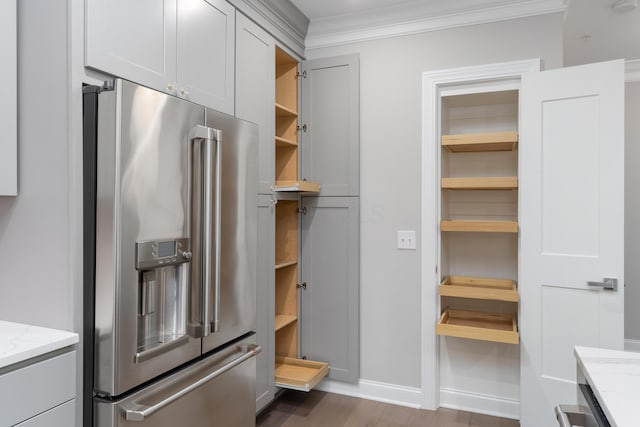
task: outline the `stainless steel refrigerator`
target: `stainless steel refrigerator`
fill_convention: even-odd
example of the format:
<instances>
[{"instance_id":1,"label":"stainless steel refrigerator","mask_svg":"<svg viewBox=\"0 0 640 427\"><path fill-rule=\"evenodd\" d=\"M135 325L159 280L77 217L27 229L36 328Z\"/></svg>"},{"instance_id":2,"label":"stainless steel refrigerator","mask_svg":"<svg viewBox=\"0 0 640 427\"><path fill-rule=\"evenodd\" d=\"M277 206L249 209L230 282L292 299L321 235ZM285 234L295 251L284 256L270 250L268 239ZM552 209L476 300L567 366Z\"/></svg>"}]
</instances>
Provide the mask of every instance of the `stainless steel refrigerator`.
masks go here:
<instances>
[{"instance_id":1,"label":"stainless steel refrigerator","mask_svg":"<svg viewBox=\"0 0 640 427\"><path fill-rule=\"evenodd\" d=\"M251 426L255 424L255 355L261 350L255 343L255 313L257 198L257 126L169 95L118 79L101 87L87 86L84 91L84 228L85 232L84 347L85 425L158 427Z\"/></svg>"}]
</instances>

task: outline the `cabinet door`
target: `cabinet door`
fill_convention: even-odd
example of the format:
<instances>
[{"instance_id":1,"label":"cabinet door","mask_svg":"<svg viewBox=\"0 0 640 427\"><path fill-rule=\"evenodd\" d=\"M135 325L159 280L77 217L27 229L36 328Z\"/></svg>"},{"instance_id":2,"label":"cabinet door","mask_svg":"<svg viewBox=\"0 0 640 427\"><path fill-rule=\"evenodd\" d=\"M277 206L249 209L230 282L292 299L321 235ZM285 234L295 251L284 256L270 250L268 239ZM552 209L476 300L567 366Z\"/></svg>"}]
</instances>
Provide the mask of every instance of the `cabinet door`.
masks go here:
<instances>
[{"instance_id":1,"label":"cabinet door","mask_svg":"<svg viewBox=\"0 0 640 427\"><path fill-rule=\"evenodd\" d=\"M330 362L329 378L342 381L357 382L359 375L359 197L302 197L301 252L302 256L301 277L306 286L302 293L301 321L302 325L301 342L302 355L308 359Z\"/></svg>"},{"instance_id":2,"label":"cabinet door","mask_svg":"<svg viewBox=\"0 0 640 427\"><path fill-rule=\"evenodd\" d=\"M256 411L260 410L273 400L275 391L274 379L275 351L274 321L275 317L275 269L275 207L270 196L258 195L257 267L257 278L256 301L257 327L256 334L257 344L262 347L262 351L256 358Z\"/></svg>"},{"instance_id":3,"label":"cabinet door","mask_svg":"<svg viewBox=\"0 0 640 427\"><path fill-rule=\"evenodd\" d=\"M16 425L16 427L67 427L75 425L75 398L69 401L23 422Z\"/></svg>"},{"instance_id":4,"label":"cabinet door","mask_svg":"<svg viewBox=\"0 0 640 427\"><path fill-rule=\"evenodd\" d=\"M275 92L275 66L274 62L275 52L275 46L273 38L242 14L238 13L236 17L236 117L259 124L258 192L262 194L271 194L271 188L274 184L275 152L275 129L274 114Z\"/></svg>"},{"instance_id":5,"label":"cabinet door","mask_svg":"<svg viewBox=\"0 0 640 427\"><path fill-rule=\"evenodd\" d=\"M105 72L155 89L173 93L176 76L176 0L86 0L85 22L85 65Z\"/></svg>"},{"instance_id":6,"label":"cabinet door","mask_svg":"<svg viewBox=\"0 0 640 427\"><path fill-rule=\"evenodd\" d=\"M301 102L301 171L299 178L321 183L320 196L359 196L359 57L355 55L342 56L309 61L302 63Z\"/></svg>"},{"instance_id":7,"label":"cabinet door","mask_svg":"<svg viewBox=\"0 0 640 427\"><path fill-rule=\"evenodd\" d=\"M194 102L232 115L234 111L235 8L223 0L180 0L178 4L177 19L177 88L179 96Z\"/></svg>"},{"instance_id":8,"label":"cabinet door","mask_svg":"<svg viewBox=\"0 0 640 427\"><path fill-rule=\"evenodd\" d=\"M554 405L576 403L576 376L574 346L622 349L624 342L624 60L618 60L523 75L521 97L520 186L520 269L522 363L521 368L521 426L526 427L552 425ZM617 289L603 289L605 276L617 280Z\"/></svg>"},{"instance_id":9,"label":"cabinet door","mask_svg":"<svg viewBox=\"0 0 640 427\"><path fill-rule=\"evenodd\" d=\"M0 16L0 39L3 47L0 51L0 79L4 84L3 95L0 99L0 133L2 137L0 141L0 196L17 195L17 70L17 0L11 0L2 5L3 10Z\"/></svg>"},{"instance_id":10,"label":"cabinet door","mask_svg":"<svg viewBox=\"0 0 640 427\"><path fill-rule=\"evenodd\" d=\"M76 395L76 354L74 350L50 358L35 362L25 367L0 374L0 396L2 403L0 414L0 426L12 426L22 421L74 399Z\"/></svg>"}]
</instances>

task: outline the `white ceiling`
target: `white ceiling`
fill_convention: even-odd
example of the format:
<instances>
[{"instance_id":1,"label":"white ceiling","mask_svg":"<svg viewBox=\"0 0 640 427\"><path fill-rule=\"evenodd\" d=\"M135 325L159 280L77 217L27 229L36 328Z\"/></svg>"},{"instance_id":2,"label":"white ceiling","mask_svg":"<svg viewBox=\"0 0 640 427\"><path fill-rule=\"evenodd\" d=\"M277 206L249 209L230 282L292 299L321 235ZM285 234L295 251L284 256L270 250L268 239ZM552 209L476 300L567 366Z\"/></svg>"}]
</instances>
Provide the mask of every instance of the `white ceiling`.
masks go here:
<instances>
[{"instance_id":1,"label":"white ceiling","mask_svg":"<svg viewBox=\"0 0 640 427\"><path fill-rule=\"evenodd\" d=\"M543 6L548 7L552 2L536 0L356 0L291 0L311 21L309 32L310 44L330 44L337 39L334 34L346 34L366 28L369 33L374 27L387 28L391 25L397 27L403 25L414 26L417 19L429 19L430 23L421 27L425 29L437 29L443 27L433 23L439 19L450 20L452 16L471 12L477 15L484 12L483 20L494 14L499 19L507 19L509 14L499 14L508 8L530 7L524 14L532 15L536 13L535 7L539 8L538 13L544 13ZM565 66L617 58L640 59L640 7L630 12L622 14L614 12L611 7L615 0L563 0L564 4L568 3L564 23L564 52ZM388 31L388 36L395 33Z\"/></svg>"}]
</instances>

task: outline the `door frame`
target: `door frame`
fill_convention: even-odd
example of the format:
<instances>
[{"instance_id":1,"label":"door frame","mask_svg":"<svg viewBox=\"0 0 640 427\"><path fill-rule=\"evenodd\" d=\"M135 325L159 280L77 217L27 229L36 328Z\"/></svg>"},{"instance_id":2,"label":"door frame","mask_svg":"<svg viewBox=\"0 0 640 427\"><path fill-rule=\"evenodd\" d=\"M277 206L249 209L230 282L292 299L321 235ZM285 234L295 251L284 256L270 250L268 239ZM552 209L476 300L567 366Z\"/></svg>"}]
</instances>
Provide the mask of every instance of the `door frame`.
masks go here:
<instances>
[{"instance_id":1,"label":"door frame","mask_svg":"<svg viewBox=\"0 0 640 427\"><path fill-rule=\"evenodd\" d=\"M440 257L438 225L440 205L439 187L440 169L440 102L442 94L451 95L513 89L519 88L521 75L528 72L540 72L541 59L525 60L424 72L422 76L422 149L421 174L421 306L421 408L435 411L439 407L440 397L439 360L439 341L435 331L435 325L439 316L439 299L438 294L439 274L436 270Z\"/></svg>"}]
</instances>

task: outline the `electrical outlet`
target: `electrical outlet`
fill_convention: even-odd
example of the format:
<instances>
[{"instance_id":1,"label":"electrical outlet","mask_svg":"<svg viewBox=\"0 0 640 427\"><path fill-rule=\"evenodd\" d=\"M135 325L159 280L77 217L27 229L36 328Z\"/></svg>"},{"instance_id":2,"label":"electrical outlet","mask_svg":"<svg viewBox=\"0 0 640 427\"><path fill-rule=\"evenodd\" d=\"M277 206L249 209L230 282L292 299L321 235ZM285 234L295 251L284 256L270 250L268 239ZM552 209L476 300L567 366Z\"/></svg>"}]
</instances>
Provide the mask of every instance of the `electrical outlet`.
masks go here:
<instances>
[{"instance_id":1,"label":"electrical outlet","mask_svg":"<svg viewBox=\"0 0 640 427\"><path fill-rule=\"evenodd\" d=\"M416 250L416 231L397 231L397 248L405 250Z\"/></svg>"}]
</instances>

